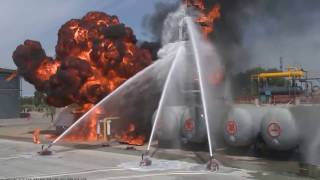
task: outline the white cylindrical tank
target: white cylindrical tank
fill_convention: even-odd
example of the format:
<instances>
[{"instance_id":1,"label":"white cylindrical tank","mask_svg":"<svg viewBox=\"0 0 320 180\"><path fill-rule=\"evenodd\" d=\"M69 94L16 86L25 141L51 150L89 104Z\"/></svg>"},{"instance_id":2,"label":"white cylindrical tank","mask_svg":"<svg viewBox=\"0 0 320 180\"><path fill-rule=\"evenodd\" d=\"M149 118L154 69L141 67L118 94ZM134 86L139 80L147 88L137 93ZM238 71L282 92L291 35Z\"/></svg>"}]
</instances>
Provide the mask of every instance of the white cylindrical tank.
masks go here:
<instances>
[{"instance_id":1,"label":"white cylindrical tank","mask_svg":"<svg viewBox=\"0 0 320 180\"><path fill-rule=\"evenodd\" d=\"M158 140L162 140L171 141L180 138L180 123L183 114L187 107L183 106L169 106L163 108L156 126L155 133L156 137ZM154 124L155 118L155 116L157 112L157 110L153 113L152 124Z\"/></svg>"},{"instance_id":2,"label":"white cylindrical tank","mask_svg":"<svg viewBox=\"0 0 320 180\"><path fill-rule=\"evenodd\" d=\"M202 107L196 106L191 106L187 108L186 108L181 117L181 125L180 130L181 128L181 134L183 142L187 143L189 142L198 143L202 143L207 141L207 135L205 121Z\"/></svg>"},{"instance_id":3,"label":"white cylindrical tank","mask_svg":"<svg viewBox=\"0 0 320 180\"><path fill-rule=\"evenodd\" d=\"M254 105L234 105L230 112L228 114L227 119L224 124L224 138L227 143L231 146L238 147L244 147L252 145L256 140L260 131L260 126L263 115L266 111L264 107L258 107Z\"/></svg>"},{"instance_id":4,"label":"white cylindrical tank","mask_svg":"<svg viewBox=\"0 0 320 180\"><path fill-rule=\"evenodd\" d=\"M293 148L297 147L299 139L299 134L296 126L296 122L291 112L286 108L275 107L270 109L269 109L267 113L264 115L261 125L261 133L264 140L267 145L270 149L284 151L293 149Z\"/></svg>"}]
</instances>

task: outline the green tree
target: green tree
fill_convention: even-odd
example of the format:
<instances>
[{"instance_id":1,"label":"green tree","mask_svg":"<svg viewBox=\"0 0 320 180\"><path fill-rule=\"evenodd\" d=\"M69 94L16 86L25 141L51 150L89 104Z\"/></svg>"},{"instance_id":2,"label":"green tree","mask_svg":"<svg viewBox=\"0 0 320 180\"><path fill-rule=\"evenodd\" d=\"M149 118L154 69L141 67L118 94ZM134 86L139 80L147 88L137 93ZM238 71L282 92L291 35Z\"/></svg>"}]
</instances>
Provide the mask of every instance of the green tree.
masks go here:
<instances>
[{"instance_id":1,"label":"green tree","mask_svg":"<svg viewBox=\"0 0 320 180\"><path fill-rule=\"evenodd\" d=\"M45 105L44 100L45 95L42 93L38 91L35 91L34 94L34 106L37 107Z\"/></svg>"},{"instance_id":2,"label":"green tree","mask_svg":"<svg viewBox=\"0 0 320 180\"><path fill-rule=\"evenodd\" d=\"M55 107L46 105L47 106L43 109L45 110L44 115L45 117L49 117L51 120L51 122L53 122L55 113L56 113L56 108Z\"/></svg>"},{"instance_id":3,"label":"green tree","mask_svg":"<svg viewBox=\"0 0 320 180\"><path fill-rule=\"evenodd\" d=\"M259 73L264 72L267 70L261 67L256 67L254 68L246 70L248 71L238 73L233 75L232 79L233 93L236 96L246 96L251 95L252 87L254 87L255 86L252 81L252 76Z\"/></svg>"}]
</instances>

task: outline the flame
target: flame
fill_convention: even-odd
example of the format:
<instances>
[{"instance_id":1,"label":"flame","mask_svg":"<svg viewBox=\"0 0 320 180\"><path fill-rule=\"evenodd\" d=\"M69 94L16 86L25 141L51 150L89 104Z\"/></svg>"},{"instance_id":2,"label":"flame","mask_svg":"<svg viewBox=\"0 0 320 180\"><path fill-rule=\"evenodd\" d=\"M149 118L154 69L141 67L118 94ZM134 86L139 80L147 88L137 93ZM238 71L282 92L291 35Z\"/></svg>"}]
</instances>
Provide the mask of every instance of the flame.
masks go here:
<instances>
[{"instance_id":1,"label":"flame","mask_svg":"<svg viewBox=\"0 0 320 180\"><path fill-rule=\"evenodd\" d=\"M56 61L48 60L44 60L41 64L36 71L36 75L40 80L45 81L49 80L51 76L55 74L60 65L60 62Z\"/></svg>"},{"instance_id":2,"label":"flame","mask_svg":"<svg viewBox=\"0 0 320 180\"><path fill-rule=\"evenodd\" d=\"M120 131L120 133L117 133L115 137L119 142L127 144L140 146L143 145L146 139L145 136L141 135L137 135L136 128L136 127L133 123L129 123L127 129L125 130Z\"/></svg>"},{"instance_id":3,"label":"flame","mask_svg":"<svg viewBox=\"0 0 320 180\"><path fill-rule=\"evenodd\" d=\"M40 128L36 128L33 133L33 142L36 144L40 144L41 143L40 138Z\"/></svg>"},{"instance_id":4,"label":"flame","mask_svg":"<svg viewBox=\"0 0 320 180\"><path fill-rule=\"evenodd\" d=\"M56 46L56 59L48 57L41 46L40 42L30 40L26 40L22 45L18 46L13 55L13 59L18 68L18 73L24 77L27 81L35 85L36 89L46 94L48 104L58 107L64 107L74 103L80 105L88 103L95 104L118 87L125 81L150 64L152 60L150 52L137 46L135 36L132 29L122 24L116 16L112 16L102 12L90 12L80 19L73 19L64 24L60 29L58 35L58 42Z\"/></svg>"},{"instance_id":5,"label":"flame","mask_svg":"<svg viewBox=\"0 0 320 180\"><path fill-rule=\"evenodd\" d=\"M101 114L101 109L97 108L95 108L90 114L85 121L81 124L72 129L69 134L65 135L67 136L63 138L63 141L81 141L92 142L97 140L97 121L98 121ZM80 108L73 111L76 117L80 116L86 112L94 106L94 104L88 104L85 104Z\"/></svg>"},{"instance_id":6,"label":"flame","mask_svg":"<svg viewBox=\"0 0 320 180\"><path fill-rule=\"evenodd\" d=\"M195 20L195 22L199 23L203 32L205 37L207 38L209 34L213 32L214 30L214 24L221 16L220 10L221 8L219 4L216 4L210 11L206 12L205 3L204 5L204 0L183 0L183 3L187 5L189 7L191 6L199 10L199 15Z\"/></svg>"},{"instance_id":7,"label":"flame","mask_svg":"<svg viewBox=\"0 0 320 180\"><path fill-rule=\"evenodd\" d=\"M210 12L206 14L204 13L200 15L201 16L197 18L196 21L197 22L201 25L202 30L205 36L205 37L209 37L207 36L214 31L213 24L221 17L220 10L220 5L215 5Z\"/></svg>"},{"instance_id":8,"label":"flame","mask_svg":"<svg viewBox=\"0 0 320 180\"><path fill-rule=\"evenodd\" d=\"M58 107L64 107L73 104L79 106L74 111L75 120L85 113L95 104L117 88L125 81L150 64L152 60L150 52L137 46L135 36L132 29L121 23L117 17L101 12L89 12L80 19L73 19L62 25L58 33L58 41L55 49L56 53L55 58L47 56L39 41L26 40L23 44L18 46L12 56L14 61L18 68L17 71L27 81L35 85L35 88L46 95L46 102L50 105ZM97 122L99 120L99 110L95 110L84 123L75 128L64 140L77 141L88 141L97 140Z\"/></svg>"},{"instance_id":9,"label":"flame","mask_svg":"<svg viewBox=\"0 0 320 180\"><path fill-rule=\"evenodd\" d=\"M28 40L18 47L13 54L13 59L18 68L17 72L29 82L35 85L36 89L44 93L48 104L58 107L64 107L73 104L77 104L80 108L76 109L74 113L76 119L85 113L104 97L113 91L125 81L150 64L152 60L150 52L140 48L136 44L136 39L132 29L120 23L120 20L116 16L112 16L102 12L90 12L80 19L73 19L62 25L58 33L58 41L56 47L56 58L48 57L41 46L40 42ZM200 24L205 36L208 36L213 30L213 24L220 16L220 6L216 5L209 12L205 7L204 0L182 0L188 6L192 6L199 10L199 17L194 20ZM77 127L64 139L74 141L90 141L97 140L97 122L100 116L99 109L96 109L84 123ZM125 143L137 145L143 145L145 137L137 133L137 127L133 124L129 124L127 128L117 135L118 140Z\"/></svg>"},{"instance_id":10,"label":"flame","mask_svg":"<svg viewBox=\"0 0 320 180\"><path fill-rule=\"evenodd\" d=\"M6 81L10 81L16 77L17 77L18 73L17 75L17 71L13 71L9 76L5 78Z\"/></svg>"}]
</instances>

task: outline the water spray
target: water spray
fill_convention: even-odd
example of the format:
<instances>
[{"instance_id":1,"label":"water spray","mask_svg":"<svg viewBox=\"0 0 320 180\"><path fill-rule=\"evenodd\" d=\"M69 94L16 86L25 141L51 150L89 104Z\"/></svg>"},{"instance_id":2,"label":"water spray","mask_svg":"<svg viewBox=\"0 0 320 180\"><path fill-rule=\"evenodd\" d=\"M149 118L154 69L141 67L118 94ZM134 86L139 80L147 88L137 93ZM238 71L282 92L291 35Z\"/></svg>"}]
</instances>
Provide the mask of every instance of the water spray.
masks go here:
<instances>
[{"instance_id":1,"label":"water spray","mask_svg":"<svg viewBox=\"0 0 320 180\"><path fill-rule=\"evenodd\" d=\"M50 148L63 138L65 135L77 125L85 119L85 117L91 113L104 102L108 100L122 90L126 88L126 87L137 79L143 76L145 72L149 71L150 70L154 67L154 65L150 65L143 70L139 72L134 76L126 81L122 84L114 91L112 92L95 105L89 110L84 114L74 123L58 137L53 141L49 143L47 147L44 146L46 145L42 145L42 149L39 153L39 155L49 155L53 153L50 150Z\"/></svg>"},{"instance_id":2,"label":"water spray","mask_svg":"<svg viewBox=\"0 0 320 180\"><path fill-rule=\"evenodd\" d=\"M156 131L156 126L159 120L160 115L164 106L164 101L166 97L167 91L168 93L168 88L172 78L173 73L177 63L180 58L182 52L182 48L181 46L178 50L176 55L173 61L171 66L167 77L164 85L160 100L158 106L158 110L156 111L155 120L152 129L148 144L147 149L142 155L142 159L140 163L140 166L150 166L152 163L150 159L149 153L152 141L154 137L155 129Z\"/></svg>"},{"instance_id":3,"label":"water spray","mask_svg":"<svg viewBox=\"0 0 320 180\"><path fill-rule=\"evenodd\" d=\"M185 17L185 19L189 33L190 39L192 46L195 58L195 59L199 81L200 88L201 94L201 98L204 110L204 117L206 125L206 129L207 133L209 147L210 159L207 165L207 169L213 171L217 171L219 166L217 162L213 157L212 142L208 118L208 111L206 97L206 93L204 85L203 72L200 63L200 55L199 48L197 44L197 40L195 38L196 34L195 33L195 26L191 17Z\"/></svg>"}]
</instances>

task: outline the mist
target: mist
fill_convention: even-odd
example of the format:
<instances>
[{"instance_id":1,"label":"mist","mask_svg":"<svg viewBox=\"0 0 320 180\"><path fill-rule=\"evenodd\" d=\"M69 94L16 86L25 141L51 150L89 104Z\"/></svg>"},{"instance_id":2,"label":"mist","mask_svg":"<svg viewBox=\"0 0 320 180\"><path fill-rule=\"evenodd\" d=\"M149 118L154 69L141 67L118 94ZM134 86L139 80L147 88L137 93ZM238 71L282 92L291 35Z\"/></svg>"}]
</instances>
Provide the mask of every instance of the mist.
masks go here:
<instances>
[{"instance_id":1,"label":"mist","mask_svg":"<svg viewBox=\"0 0 320 180\"><path fill-rule=\"evenodd\" d=\"M320 57L318 49L320 46L320 35L318 35L320 28L317 21L320 17L318 10L320 7L320 2L315 0L306 1L296 0L284 0L280 1L274 0L258 0L254 1L250 0L206 0L206 8L209 9L218 2L221 6L221 18L215 25L215 32L210 34L210 38L216 45L223 62L227 68L227 71L234 73L258 66L269 67L278 67L280 57L283 58L285 67L290 66L300 66L307 70L316 71L320 66L320 62L316 59ZM161 4L156 5L156 13L146 16L143 24L152 36L154 41L159 41L161 37L161 32L166 15L171 12L175 11L178 7L177 3Z\"/></svg>"}]
</instances>

